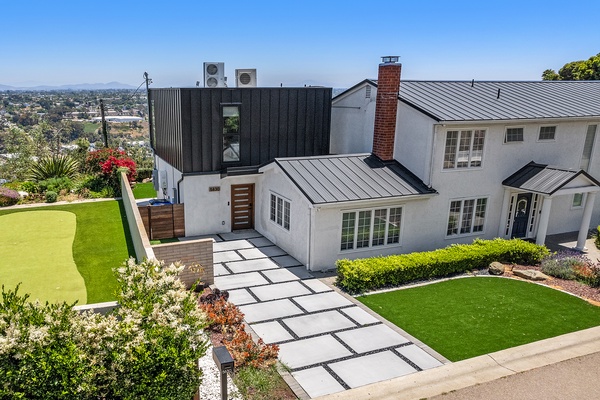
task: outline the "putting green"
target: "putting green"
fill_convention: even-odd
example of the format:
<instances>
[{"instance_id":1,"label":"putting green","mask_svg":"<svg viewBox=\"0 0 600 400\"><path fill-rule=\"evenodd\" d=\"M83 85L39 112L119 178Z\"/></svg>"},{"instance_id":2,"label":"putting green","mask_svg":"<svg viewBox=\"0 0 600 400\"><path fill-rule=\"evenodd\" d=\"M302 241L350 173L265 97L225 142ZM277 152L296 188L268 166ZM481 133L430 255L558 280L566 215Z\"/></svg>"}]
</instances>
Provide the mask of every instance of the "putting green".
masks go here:
<instances>
[{"instance_id":1,"label":"putting green","mask_svg":"<svg viewBox=\"0 0 600 400\"><path fill-rule=\"evenodd\" d=\"M43 302L47 301L53 303L65 301L69 303L76 301L80 304L86 304L87 297L85 283L74 262L72 248L76 230L76 215L70 212L62 211L29 211L4 215L0 215L0 282L7 289L14 289L17 284L21 283L19 294L29 293L32 301L38 299Z\"/></svg>"}]
</instances>

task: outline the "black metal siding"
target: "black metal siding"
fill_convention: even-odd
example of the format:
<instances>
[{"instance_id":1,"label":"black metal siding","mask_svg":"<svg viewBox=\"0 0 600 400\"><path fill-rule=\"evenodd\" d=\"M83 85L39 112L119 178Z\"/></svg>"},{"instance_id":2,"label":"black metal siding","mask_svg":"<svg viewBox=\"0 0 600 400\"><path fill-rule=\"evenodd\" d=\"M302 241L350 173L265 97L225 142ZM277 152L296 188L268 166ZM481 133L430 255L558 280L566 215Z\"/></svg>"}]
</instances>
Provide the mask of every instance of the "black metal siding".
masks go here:
<instances>
[{"instance_id":1,"label":"black metal siding","mask_svg":"<svg viewBox=\"0 0 600 400\"><path fill-rule=\"evenodd\" d=\"M220 172L230 166L258 166L279 157L327 155L329 150L331 107L331 88L182 88L178 89L150 89L151 97L154 102L156 125L155 153L183 172ZM228 104L240 104L240 163L222 163L222 106Z\"/></svg>"},{"instance_id":2,"label":"black metal siding","mask_svg":"<svg viewBox=\"0 0 600 400\"><path fill-rule=\"evenodd\" d=\"M184 170L182 147L183 137L181 106L181 94L179 89L164 89L159 91L153 90L150 91L150 99L153 104L155 137L154 146L155 153L179 170Z\"/></svg>"}]
</instances>

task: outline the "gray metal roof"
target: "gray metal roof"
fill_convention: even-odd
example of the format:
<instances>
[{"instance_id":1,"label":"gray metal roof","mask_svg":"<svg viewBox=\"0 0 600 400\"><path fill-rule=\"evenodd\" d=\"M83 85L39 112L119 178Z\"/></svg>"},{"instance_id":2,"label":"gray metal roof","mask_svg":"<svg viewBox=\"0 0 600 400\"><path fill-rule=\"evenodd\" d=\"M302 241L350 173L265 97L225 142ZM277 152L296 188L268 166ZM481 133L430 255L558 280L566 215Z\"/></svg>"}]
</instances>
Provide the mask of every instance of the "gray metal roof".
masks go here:
<instances>
[{"instance_id":1,"label":"gray metal roof","mask_svg":"<svg viewBox=\"0 0 600 400\"><path fill-rule=\"evenodd\" d=\"M312 204L321 204L362 200L391 198L436 193L433 189L428 188L424 183L408 170L397 162L383 162L368 153L351 155L296 158L282 158L274 160L288 176L305 195Z\"/></svg>"},{"instance_id":2,"label":"gray metal roof","mask_svg":"<svg viewBox=\"0 0 600 400\"><path fill-rule=\"evenodd\" d=\"M435 81L417 81L403 80L400 85L400 100L439 121L513 120L530 119L588 117L600 117L600 81L473 81Z\"/></svg>"},{"instance_id":3,"label":"gray metal roof","mask_svg":"<svg viewBox=\"0 0 600 400\"><path fill-rule=\"evenodd\" d=\"M537 193L551 195L562 188L568 183L580 175L584 175L597 186L600 186L600 183L591 176L582 170L575 170L554 166L550 166L531 162L503 181L503 185Z\"/></svg>"}]
</instances>

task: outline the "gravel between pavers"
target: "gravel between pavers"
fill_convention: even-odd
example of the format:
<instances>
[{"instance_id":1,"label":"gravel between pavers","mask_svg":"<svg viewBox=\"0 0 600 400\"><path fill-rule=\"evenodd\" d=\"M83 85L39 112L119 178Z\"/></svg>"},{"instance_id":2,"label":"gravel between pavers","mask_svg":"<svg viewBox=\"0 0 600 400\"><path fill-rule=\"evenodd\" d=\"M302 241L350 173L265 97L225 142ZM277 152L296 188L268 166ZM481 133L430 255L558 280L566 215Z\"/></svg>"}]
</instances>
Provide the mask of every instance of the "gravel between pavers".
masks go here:
<instances>
[{"instance_id":1,"label":"gravel between pavers","mask_svg":"<svg viewBox=\"0 0 600 400\"><path fill-rule=\"evenodd\" d=\"M220 374L216 366L212 356L213 347L209 345L205 355L199 361L199 367L203 370L202 382L200 386L200 399L221 399L220 386ZM228 389L228 399L235 400L241 400L243 399L237 388L234 384L230 375L227 379Z\"/></svg>"}]
</instances>

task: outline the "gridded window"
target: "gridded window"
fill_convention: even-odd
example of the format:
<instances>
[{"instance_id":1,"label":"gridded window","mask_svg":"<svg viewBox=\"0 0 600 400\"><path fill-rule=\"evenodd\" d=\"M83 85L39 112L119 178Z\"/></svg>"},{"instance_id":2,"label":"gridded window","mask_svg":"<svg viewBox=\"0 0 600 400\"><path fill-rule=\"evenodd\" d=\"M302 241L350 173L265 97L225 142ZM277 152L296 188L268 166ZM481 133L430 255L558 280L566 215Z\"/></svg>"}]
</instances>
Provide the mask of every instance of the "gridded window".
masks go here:
<instances>
[{"instance_id":1,"label":"gridded window","mask_svg":"<svg viewBox=\"0 0 600 400\"><path fill-rule=\"evenodd\" d=\"M355 211L348 213L343 213L342 221L341 244L341 250L348 250L354 248L354 238L356 215Z\"/></svg>"},{"instance_id":2,"label":"gridded window","mask_svg":"<svg viewBox=\"0 0 600 400\"><path fill-rule=\"evenodd\" d=\"M358 248L369 247L369 243L371 223L371 211L362 211L359 212L357 232L357 239L356 243Z\"/></svg>"},{"instance_id":3,"label":"gridded window","mask_svg":"<svg viewBox=\"0 0 600 400\"><path fill-rule=\"evenodd\" d=\"M290 228L290 220L291 206L289 201L275 194L270 194L270 220L280 226L287 230L291 229Z\"/></svg>"},{"instance_id":4,"label":"gridded window","mask_svg":"<svg viewBox=\"0 0 600 400\"><path fill-rule=\"evenodd\" d=\"M523 142L523 130L522 126L517 128L507 128L506 130L504 143L520 142Z\"/></svg>"},{"instance_id":5,"label":"gridded window","mask_svg":"<svg viewBox=\"0 0 600 400\"><path fill-rule=\"evenodd\" d=\"M400 235L402 208L400 207L346 212L342 214L341 250L357 249L395 244L400 244Z\"/></svg>"},{"instance_id":6,"label":"gridded window","mask_svg":"<svg viewBox=\"0 0 600 400\"><path fill-rule=\"evenodd\" d=\"M469 234L483 231L484 226L487 202L487 198L480 198L478 199L468 199L453 201L451 201L450 206L446 235L450 236L462 234Z\"/></svg>"},{"instance_id":7,"label":"gridded window","mask_svg":"<svg viewBox=\"0 0 600 400\"><path fill-rule=\"evenodd\" d=\"M556 126L541 126L540 129L538 140L542 141L543 140L554 140L555 138Z\"/></svg>"},{"instance_id":8,"label":"gridded window","mask_svg":"<svg viewBox=\"0 0 600 400\"><path fill-rule=\"evenodd\" d=\"M480 167L482 164L484 140L485 138L485 130L465 130L461 131L447 131L446 138L443 169L463 168Z\"/></svg>"}]
</instances>

